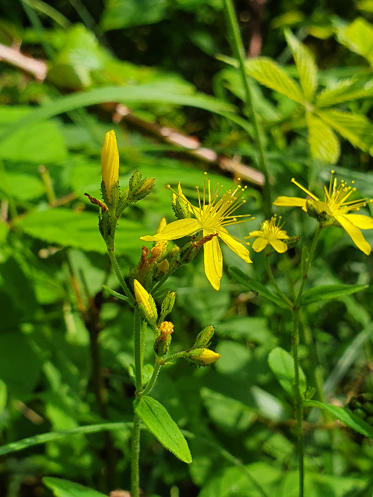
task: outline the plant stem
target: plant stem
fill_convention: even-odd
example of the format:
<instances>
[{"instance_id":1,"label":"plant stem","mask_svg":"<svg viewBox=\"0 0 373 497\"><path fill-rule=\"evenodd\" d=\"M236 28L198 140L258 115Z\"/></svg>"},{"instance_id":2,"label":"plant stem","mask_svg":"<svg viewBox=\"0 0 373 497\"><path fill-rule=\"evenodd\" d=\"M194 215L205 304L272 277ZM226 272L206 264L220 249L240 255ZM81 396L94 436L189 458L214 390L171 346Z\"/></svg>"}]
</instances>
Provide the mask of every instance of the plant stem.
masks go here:
<instances>
[{"instance_id":1,"label":"plant stem","mask_svg":"<svg viewBox=\"0 0 373 497\"><path fill-rule=\"evenodd\" d=\"M255 140L258 146L259 154L259 166L265 177L265 182L263 191L264 197L264 210L266 217L270 217L272 209L271 202L271 194L268 168L265 153L263 140L262 129L257 116L253 102L253 98L245 69L245 55L244 48L235 11L232 0L224 0L224 5L228 24L228 28L231 36L233 52L238 62L245 94L245 102L249 110L252 120L254 130Z\"/></svg>"},{"instance_id":2,"label":"plant stem","mask_svg":"<svg viewBox=\"0 0 373 497\"><path fill-rule=\"evenodd\" d=\"M303 403L302 394L300 390L299 371L300 368L299 363L298 349L299 339L299 308L293 311L293 329L291 338L292 346L292 352L294 363L295 393L296 426L298 459L299 481L299 497L303 497L304 493L304 456L303 423Z\"/></svg>"},{"instance_id":3,"label":"plant stem","mask_svg":"<svg viewBox=\"0 0 373 497\"><path fill-rule=\"evenodd\" d=\"M129 302L132 306L134 303L134 299L132 294L125 281L120 269L116 256L114 252L114 248L107 246L108 253L112 266L123 291L128 298Z\"/></svg>"},{"instance_id":4,"label":"plant stem","mask_svg":"<svg viewBox=\"0 0 373 497\"><path fill-rule=\"evenodd\" d=\"M320 224L319 224L313 238L311 246L301 277L301 284L292 308L293 312L293 328L291 337L292 347L292 352L294 364L295 394L296 426L298 459L299 481L299 497L304 497L304 450L303 427L303 397L300 388L300 370L298 350L299 340L300 314L300 303L305 284L311 265L322 228Z\"/></svg>"},{"instance_id":5,"label":"plant stem","mask_svg":"<svg viewBox=\"0 0 373 497\"><path fill-rule=\"evenodd\" d=\"M141 396L149 394L154 387L158 377L161 367L161 365L157 359L154 367L152 376L149 381L146 385L145 387L140 393Z\"/></svg>"},{"instance_id":6,"label":"plant stem","mask_svg":"<svg viewBox=\"0 0 373 497\"><path fill-rule=\"evenodd\" d=\"M275 288L279 295L290 308L294 307L293 306L293 303L281 290L277 284L274 277L269 260L270 254L266 252L265 262L266 270L271 282Z\"/></svg>"},{"instance_id":7,"label":"plant stem","mask_svg":"<svg viewBox=\"0 0 373 497\"><path fill-rule=\"evenodd\" d=\"M134 314L134 337L135 359L135 380L136 392L140 392L142 387L142 379L143 361L146 323L141 317L137 308ZM133 427L131 443L131 497L139 497L139 467L140 445L140 428L141 420L135 411L133 421Z\"/></svg>"}]
</instances>

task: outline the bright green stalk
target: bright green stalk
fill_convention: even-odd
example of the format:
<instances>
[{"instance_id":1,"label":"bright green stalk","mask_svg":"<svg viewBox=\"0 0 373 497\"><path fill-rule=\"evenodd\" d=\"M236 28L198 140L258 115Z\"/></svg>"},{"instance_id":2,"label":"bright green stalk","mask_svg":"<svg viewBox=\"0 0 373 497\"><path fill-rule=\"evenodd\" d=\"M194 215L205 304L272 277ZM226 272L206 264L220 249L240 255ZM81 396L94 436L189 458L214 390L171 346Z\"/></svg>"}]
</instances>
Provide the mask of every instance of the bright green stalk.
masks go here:
<instances>
[{"instance_id":1,"label":"bright green stalk","mask_svg":"<svg viewBox=\"0 0 373 497\"><path fill-rule=\"evenodd\" d=\"M146 325L144 321L141 317L139 312L136 308L134 316L134 336L135 358L135 380L136 392L140 391L142 387L143 352L144 350L144 338ZM135 411L133 421L133 426L131 442L131 497L139 497L139 483L140 479L139 474L140 444L140 430L141 420Z\"/></svg>"},{"instance_id":2,"label":"bright green stalk","mask_svg":"<svg viewBox=\"0 0 373 497\"><path fill-rule=\"evenodd\" d=\"M252 96L251 89L248 82L248 77L245 68L245 53L237 19L232 0L224 0L224 5L228 24L228 28L231 36L233 52L238 62L245 94L245 101L250 113L252 120L256 142L258 146L259 154L259 166L264 175L265 181L263 193L264 193L264 209L266 217L270 217L272 210L270 185L268 168L265 154L262 131L255 109Z\"/></svg>"},{"instance_id":3,"label":"bright green stalk","mask_svg":"<svg viewBox=\"0 0 373 497\"><path fill-rule=\"evenodd\" d=\"M160 372L161 366L160 361L156 360L153 371L152 375L149 381L146 385L145 387L140 393L141 396L146 395L150 393L154 387L157 380Z\"/></svg>"},{"instance_id":4,"label":"bright green stalk","mask_svg":"<svg viewBox=\"0 0 373 497\"><path fill-rule=\"evenodd\" d=\"M299 497L304 497L304 449L303 426L303 400L300 388L300 370L298 350L299 342L300 312L300 303L306 280L309 272L321 231L321 226L319 225L315 233L307 259L301 277L301 283L293 307L293 328L291 337L292 345L292 352L294 364L295 394L296 425L298 461L299 477Z\"/></svg>"},{"instance_id":5,"label":"bright green stalk","mask_svg":"<svg viewBox=\"0 0 373 497\"><path fill-rule=\"evenodd\" d=\"M121 272L116 256L114 252L114 249L108 246L107 248L108 250L108 255L115 273L124 293L128 297L130 304L134 304L134 299L132 294L127 285Z\"/></svg>"}]
</instances>

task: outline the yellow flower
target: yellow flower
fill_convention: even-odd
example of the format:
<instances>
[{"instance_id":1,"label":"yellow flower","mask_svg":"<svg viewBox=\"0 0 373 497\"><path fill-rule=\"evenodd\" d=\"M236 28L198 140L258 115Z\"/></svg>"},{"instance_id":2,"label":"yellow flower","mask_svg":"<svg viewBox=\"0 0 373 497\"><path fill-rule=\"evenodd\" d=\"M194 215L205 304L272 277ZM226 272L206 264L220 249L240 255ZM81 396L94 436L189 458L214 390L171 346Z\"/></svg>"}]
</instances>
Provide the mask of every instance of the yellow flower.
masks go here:
<instances>
[{"instance_id":1,"label":"yellow flower","mask_svg":"<svg viewBox=\"0 0 373 497\"><path fill-rule=\"evenodd\" d=\"M273 216L270 220L265 220L261 225L261 229L259 230L250 232L248 239L249 238L256 238L252 246L253 250L260 252L269 244L279 253L283 253L288 249L287 244L283 240L289 239L286 231L281 229L283 225L280 224L282 218L277 218L277 216Z\"/></svg>"},{"instance_id":2,"label":"yellow flower","mask_svg":"<svg viewBox=\"0 0 373 497\"><path fill-rule=\"evenodd\" d=\"M367 203L373 201L364 199L348 200L352 194L356 191L356 188L347 185L344 180L338 181L334 175L334 171L331 172L329 187L324 186L324 198L322 201L315 195L300 184L293 177L291 181L306 193L311 198L305 199L294 197L279 196L274 202L275 206L296 206L301 207L305 212L315 213L319 219L330 217L331 220L344 229L358 248L368 256L372 249L360 230L365 229L373 229L373 219L368 216L357 214L350 214L351 211L359 211L361 207L365 207Z\"/></svg>"},{"instance_id":3,"label":"yellow flower","mask_svg":"<svg viewBox=\"0 0 373 497\"><path fill-rule=\"evenodd\" d=\"M204 263L205 273L209 281L215 290L219 290L223 266L223 260L218 238L222 240L227 246L247 263L251 263L249 251L244 245L227 231L225 226L235 224L253 219L251 215L232 215L246 200L239 200L244 189L239 185L222 194L221 187L217 187L212 193L211 189L210 180L204 182L203 193L197 188L198 198L198 206L194 206L185 197L179 184L178 192L174 192L180 201L184 202L190 213L193 217L178 220L166 225L161 232L154 235L141 237L141 239L146 241L175 240L202 231L203 237L213 236L204 243Z\"/></svg>"},{"instance_id":4,"label":"yellow flower","mask_svg":"<svg viewBox=\"0 0 373 497\"><path fill-rule=\"evenodd\" d=\"M106 193L109 201L111 200L111 195L114 184L118 182L119 176L119 157L116 136L114 130L110 130L105 135L105 139L101 154L102 174L102 179L105 186Z\"/></svg>"}]
</instances>

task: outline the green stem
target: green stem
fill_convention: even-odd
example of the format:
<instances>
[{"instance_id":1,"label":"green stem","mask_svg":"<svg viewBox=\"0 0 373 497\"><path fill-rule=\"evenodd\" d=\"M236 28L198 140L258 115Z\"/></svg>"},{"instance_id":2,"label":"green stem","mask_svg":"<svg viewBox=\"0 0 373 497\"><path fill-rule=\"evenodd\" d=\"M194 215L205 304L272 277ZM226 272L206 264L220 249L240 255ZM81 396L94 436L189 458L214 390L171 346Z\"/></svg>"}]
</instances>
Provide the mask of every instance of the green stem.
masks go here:
<instances>
[{"instance_id":1,"label":"green stem","mask_svg":"<svg viewBox=\"0 0 373 497\"><path fill-rule=\"evenodd\" d=\"M296 426L298 460L299 478L299 497L304 497L304 449L303 426L303 399L300 387L300 370L298 350L299 340L300 314L300 303L305 284L311 265L319 238L322 227L319 224L313 238L311 246L301 277L301 284L292 308L293 312L293 327L291 339L292 343L292 352L294 364L295 394Z\"/></svg>"},{"instance_id":2,"label":"green stem","mask_svg":"<svg viewBox=\"0 0 373 497\"><path fill-rule=\"evenodd\" d=\"M108 251L108 255L115 273L124 293L128 297L130 305L134 305L134 299L132 294L130 290L125 281L120 269L116 256L114 252L114 248L107 246Z\"/></svg>"},{"instance_id":3,"label":"green stem","mask_svg":"<svg viewBox=\"0 0 373 497\"><path fill-rule=\"evenodd\" d=\"M136 308L134 315L134 337L135 359L135 380L136 392L140 392L142 387L143 375L142 373L143 369L143 362L145 339L146 323L141 317L139 310ZM133 421L133 427L131 443L131 497L139 497L139 470L140 448L140 428L141 420L135 411Z\"/></svg>"},{"instance_id":4,"label":"green stem","mask_svg":"<svg viewBox=\"0 0 373 497\"><path fill-rule=\"evenodd\" d=\"M270 254L266 252L265 262L266 270L270 280L272 284L275 288L280 297L282 298L287 305L291 308L293 307L293 303L281 290L277 284L274 277L269 260Z\"/></svg>"},{"instance_id":5,"label":"green stem","mask_svg":"<svg viewBox=\"0 0 373 497\"><path fill-rule=\"evenodd\" d=\"M141 396L146 395L150 393L154 387L157 380L160 372L161 366L160 361L156 360L154 367L152 376L149 381L146 385L144 389L138 394Z\"/></svg>"},{"instance_id":6,"label":"green stem","mask_svg":"<svg viewBox=\"0 0 373 497\"><path fill-rule=\"evenodd\" d=\"M141 422L139 417L135 412L133 420L133 424L131 444L131 497L139 497L139 483L140 479L139 474L139 467L140 445L140 426Z\"/></svg>"},{"instance_id":7,"label":"green stem","mask_svg":"<svg viewBox=\"0 0 373 497\"><path fill-rule=\"evenodd\" d=\"M266 217L270 217L272 209L271 202L271 194L268 168L265 153L263 140L262 129L257 116L253 102L253 98L250 86L249 86L247 74L245 70L245 54L242 39L240 34L239 27L232 0L224 0L224 5L228 24L228 28L232 39L232 46L234 54L238 62L245 94L245 102L249 110L252 120L254 130L255 140L258 146L259 154L259 166L264 175L265 180L264 189L264 209Z\"/></svg>"},{"instance_id":8,"label":"green stem","mask_svg":"<svg viewBox=\"0 0 373 497\"><path fill-rule=\"evenodd\" d=\"M302 278L300 287L297 295L295 301L295 308L299 305L304 288L305 283L307 279L310 268L314 255L316 248L320 235L322 228L323 227L319 224L313 238L309 254L308 254L304 269L302 274Z\"/></svg>"},{"instance_id":9,"label":"green stem","mask_svg":"<svg viewBox=\"0 0 373 497\"><path fill-rule=\"evenodd\" d=\"M298 461L299 479L299 497L304 497L304 451L303 428L303 404L302 395L300 389L299 358L298 354L299 334L299 309L295 309L293 313L292 349L292 353L294 362L295 392L296 425L296 426Z\"/></svg>"}]
</instances>

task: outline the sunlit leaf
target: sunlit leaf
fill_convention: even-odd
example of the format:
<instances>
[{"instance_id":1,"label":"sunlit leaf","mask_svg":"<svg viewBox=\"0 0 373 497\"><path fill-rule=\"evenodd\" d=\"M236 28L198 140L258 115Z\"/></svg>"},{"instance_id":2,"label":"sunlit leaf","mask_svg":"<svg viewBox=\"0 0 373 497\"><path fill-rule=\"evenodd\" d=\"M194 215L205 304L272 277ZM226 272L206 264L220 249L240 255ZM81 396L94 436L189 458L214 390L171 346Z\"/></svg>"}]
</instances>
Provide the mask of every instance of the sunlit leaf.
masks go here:
<instances>
[{"instance_id":1,"label":"sunlit leaf","mask_svg":"<svg viewBox=\"0 0 373 497\"><path fill-rule=\"evenodd\" d=\"M312 157L321 160L325 162L334 164L338 160L340 151L339 141L331 128L320 119L311 113L306 113L306 119L308 130L308 139Z\"/></svg>"}]
</instances>

